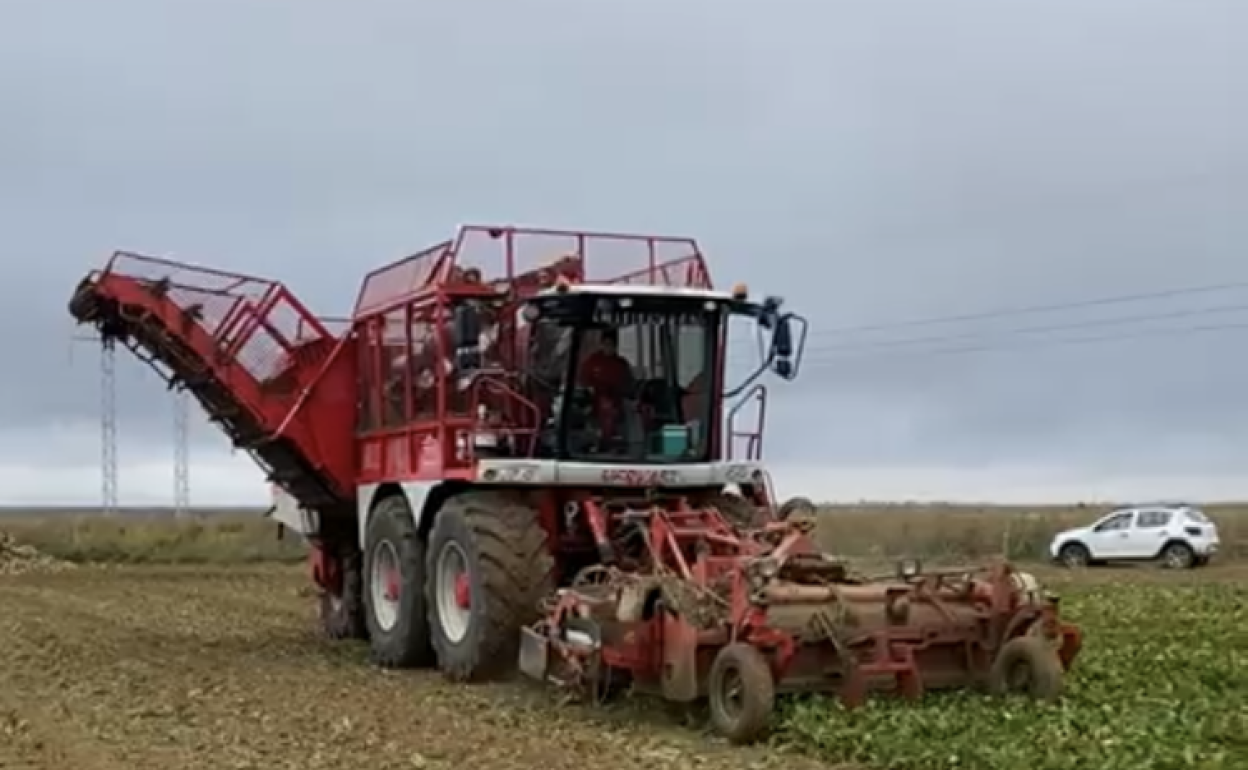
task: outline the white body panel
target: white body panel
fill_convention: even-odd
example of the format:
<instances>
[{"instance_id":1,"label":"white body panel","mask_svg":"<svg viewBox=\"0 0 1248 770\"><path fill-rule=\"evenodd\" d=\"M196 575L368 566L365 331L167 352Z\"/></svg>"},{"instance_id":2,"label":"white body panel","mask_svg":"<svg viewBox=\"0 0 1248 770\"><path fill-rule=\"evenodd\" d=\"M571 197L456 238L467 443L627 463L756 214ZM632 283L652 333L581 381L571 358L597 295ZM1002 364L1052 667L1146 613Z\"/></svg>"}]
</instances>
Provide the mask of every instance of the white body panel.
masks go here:
<instances>
[{"instance_id":1,"label":"white body panel","mask_svg":"<svg viewBox=\"0 0 1248 770\"><path fill-rule=\"evenodd\" d=\"M271 484L272 509L268 515L280 523L287 529L305 537L315 532L318 524L316 512L305 510L295 499L277 484Z\"/></svg>"},{"instance_id":2,"label":"white body panel","mask_svg":"<svg viewBox=\"0 0 1248 770\"><path fill-rule=\"evenodd\" d=\"M762 484L767 482L767 473L760 462L730 461L676 465L599 463L529 459L495 459L478 461L476 483L485 486L497 485L518 486L591 486L669 489L715 487L738 487L744 484ZM437 481L407 481L398 483L407 497L417 528L432 512L427 505L428 497L443 482ZM363 548L365 534L378 484L366 484L357 488L357 505L360 543Z\"/></svg>"},{"instance_id":3,"label":"white body panel","mask_svg":"<svg viewBox=\"0 0 1248 770\"><path fill-rule=\"evenodd\" d=\"M577 485L664 488L682 488L765 482L765 471L760 463L744 461L731 461L673 465L602 463L522 459L495 459L478 461L477 483L486 484L528 484L573 486Z\"/></svg>"}]
</instances>

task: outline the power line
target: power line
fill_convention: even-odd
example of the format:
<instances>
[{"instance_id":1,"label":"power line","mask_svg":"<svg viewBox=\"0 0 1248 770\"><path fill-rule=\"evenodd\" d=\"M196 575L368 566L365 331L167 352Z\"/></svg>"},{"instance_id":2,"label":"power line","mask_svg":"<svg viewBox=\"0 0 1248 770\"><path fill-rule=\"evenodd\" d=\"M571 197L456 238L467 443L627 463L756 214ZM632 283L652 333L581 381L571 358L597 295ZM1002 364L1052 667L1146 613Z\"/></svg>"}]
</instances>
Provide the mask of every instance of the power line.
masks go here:
<instances>
[{"instance_id":1,"label":"power line","mask_svg":"<svg viewBox=\"0 0 1248 770\"><path fill-rule=\"evenodd\" d=\"M902 351L858 352L818 357L803 362L803 367L810 366L841 365L865 359L880 358L908 358L988 352L1013 352L1039 348L1136 340L1160 337L1176 337L1230 331L1248 331L1248 322L1189 326L1144 330L1132 333L1100 335L1064 338L1045 338L1015 341L1011 344L988 345L925 349Z\"/></svg>"},{"instance_id":2,"label":"power line","mask_svg":"<svg viewBox=\"0 0 1248 770\"><path fill-rule=\"evenodd\" d=\"M810 336L813 341L832 336L839 336L906 329L927 326L1083 309L1118 305L1244 289L1248 288L1248 281L1231 281L1219 283L1117 295L1107 295L1088 299L999 308L975 312L923 317L895 321L836 327L812 327ZM750 345L749 341L741 340L738 346Z\"/></svg>"},{"instance_id":3,"label":"power line","mask_svg":"<svg viewBox=\"0 0 1248 770\"><path fill-rule=\"evenodd\" d=\"M1226 305L1183 309L1160 313L1148 313L1057 323L944 335L931 335L885 340L876 340L808 346L805 351L818 353L899 348L924 344L981 340L1011 335L1039 334L1088 328L1107 327L1202 316L1248 311L1248 302Z\"/></svg>"},{"instance_id":4,"label":"power line","mask_svg":"<svg viewBox=\"0 0 1248 770\"><path fill-rule=\"evenodd\" d=\"M1105 296L1083 300L1012 307L969 313L921 318L892 322L832 328L820 332L824 334L845 334L888 330L1011 316L1035 314L1130 303L1151 300L1248 288L1248 280L1121 295Z\"/></svg>"}]
</instances>

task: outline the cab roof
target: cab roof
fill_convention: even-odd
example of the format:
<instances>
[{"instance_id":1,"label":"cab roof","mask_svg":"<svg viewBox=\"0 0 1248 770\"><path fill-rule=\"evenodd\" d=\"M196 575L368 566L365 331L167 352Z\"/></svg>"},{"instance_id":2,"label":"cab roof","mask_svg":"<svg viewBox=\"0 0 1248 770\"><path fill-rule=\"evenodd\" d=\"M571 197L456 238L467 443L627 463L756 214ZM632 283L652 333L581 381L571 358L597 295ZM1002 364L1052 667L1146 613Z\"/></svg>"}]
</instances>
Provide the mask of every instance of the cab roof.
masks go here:
<instances>
[{"instance_id":1,"label":"cab roof","mask_svg":"<svg viewBox=\"0 0 1248 770\"><path fill-rule=\"evenodd\" d=\"M730 302L735 298L728 292L702 288L665 286L618 284L573 283L563 287L551 287L539 291L535 296L542 297L563 294L583 294L609 296L630 296L675 297Z\"/></svg>"}]
</instances>

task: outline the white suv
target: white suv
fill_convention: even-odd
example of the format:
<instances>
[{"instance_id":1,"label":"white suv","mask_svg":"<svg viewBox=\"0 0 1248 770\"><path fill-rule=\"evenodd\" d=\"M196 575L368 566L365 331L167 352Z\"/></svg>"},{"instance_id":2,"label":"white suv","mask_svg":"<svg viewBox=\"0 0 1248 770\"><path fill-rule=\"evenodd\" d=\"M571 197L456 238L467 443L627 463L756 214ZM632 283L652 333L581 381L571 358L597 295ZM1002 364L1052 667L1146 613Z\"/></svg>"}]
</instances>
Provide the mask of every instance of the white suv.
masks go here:
<instances>
[{"instance_id":1,"label":"white suv","mask_svg":"<svg viewBox=\"0 0 1248 770\"><path fill-rule=\"evenodd\" d=\"M1168 568L1183 569L1204 565L1217 552L1220 541L1216 527L1197 506L1183 504L1159 504L1124 507L1116 509L1089 526L1065 531L1056 535L1050 545L1050 557L1068 567L1080 567L1095 563L1127 561L1159 561Z\"/></svg>"}]
</instances>

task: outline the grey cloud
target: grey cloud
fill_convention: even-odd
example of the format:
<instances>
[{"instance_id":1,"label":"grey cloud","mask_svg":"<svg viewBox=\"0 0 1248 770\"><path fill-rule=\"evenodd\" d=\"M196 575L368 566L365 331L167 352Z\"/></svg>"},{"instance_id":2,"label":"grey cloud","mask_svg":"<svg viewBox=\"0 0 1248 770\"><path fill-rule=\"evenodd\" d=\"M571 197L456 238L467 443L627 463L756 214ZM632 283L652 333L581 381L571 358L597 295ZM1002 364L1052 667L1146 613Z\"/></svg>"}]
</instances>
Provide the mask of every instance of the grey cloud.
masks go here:
<instances>
[{"instance_id":1,"label":"grey cloud","mask_svg":"<svg viewBox=\"0 0 1248 770\"><path fill-rule=\"evenodd\" d=\"M55 419L91 425L98 403L90 352L68 365L64 301L77 278L117 246L164 253L287 279L319 312L344 313L365 270L447 236L461 220L503 220L573 226L687 232L701 237L718 276L786 295L818 329L1243 278L1248 225L1247 7L1233 0L1057 2L1027 7L988 2L857 4L636 3L608 8L567 2L462 6L377 2L364 8L320 1L282 3L48 0L0 8L0 222L10 263L0 343L22 351L21 373L0 385L0 420L14 430L35 430ZM1247 370L1235 360L1242 336L1231 333L978 355L836 359L813 342L805 381L773 390L771 452L777 459L851 464L1170 463L1209 467L1238 460ZM126 433L158 455L168 439L167 417L154 379L127 364L119 384Z\"/></svg>"}]
</instances>

